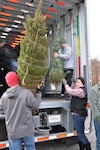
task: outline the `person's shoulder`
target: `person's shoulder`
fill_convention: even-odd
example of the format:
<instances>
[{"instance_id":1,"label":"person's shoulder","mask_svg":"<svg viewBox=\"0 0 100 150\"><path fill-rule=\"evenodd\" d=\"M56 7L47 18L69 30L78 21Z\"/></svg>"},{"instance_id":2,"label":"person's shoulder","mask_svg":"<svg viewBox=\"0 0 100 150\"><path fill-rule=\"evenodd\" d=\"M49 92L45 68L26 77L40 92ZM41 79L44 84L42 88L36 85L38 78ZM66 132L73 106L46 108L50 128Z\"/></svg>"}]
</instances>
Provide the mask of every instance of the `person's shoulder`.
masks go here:
<instances>
[{"instance_id":1,"label":"person's shoulder","mask_svg":"<svg viewBox=\"0 0 100 150\"><path fill-rule=\"evenodd\" d=\"M11 49L13 48L9 45L11 44L6 43L5 42L4 47Z\"/></svg>"},{"instance_id":2,"label":"person's shoulder","mask_svg":"<svg viewBox=\"0 0 100 150\"><path fill-rule=\"evenodd\" d=\"M87 88L86 85L82 85L81 87L83 88Z\"/></svg>"},{"instance_id":3,"label":"person's shoulder","mask_svg":"<svg viewBox=\"0 0 100 150\"><path fill-rule=\"evenodd\" d=\"M7 91L9 88L2 94L1 99L3 99L7 97Z\"/></svg>"},{"instance_id":4,"label":"person's shoulder","mask_svg":"<svg viewBox=\"0 0 100 150\"><path fill-rule=\"evenodd\" d=\"M8 43L4 43L3 47L8 47L10 45Z\"/></svg>"},{"instance_id":5,"label":"person's shoulder","mask_svg":"<svg viewBox=\"0 0 100 150\"><path fill-rule=\"evenodd\" d=\"M72 50L72 48L68 43L65 48L68 50Z\"/></svg>"},{"instance_id":6,"label":"person's shoulder","mask_svg":"<svg viewBox=\"0 0 100 150\"><path fill-rule=\"evenodd\" d=\"M8 43L5 43L3 47L3 50L6 51L11 51L12 48L11 47Z\"/></svg>"},{"instance_id":7,"label":"person's shoulder","mask_svg":"<svg viewBox=\"0 0 100 150\"><path fill-rule=\"evenodd\" d=\"M24 92L26 93L33 94L31 90L27 88L22 87Z\"/></svg>"},{"instance_id":8,"label":"person's shoulder","mask_svg":"<svg viewBox=\"0 0 100 150\"><path fill-rule=\"evenodd\" d=\"M93 88L97 88L98 86L98 84L96 84L91 87Z\"/></svg>"},{"instance_id":9,"label":"person's shoulder","mask_svg":"<svg viewBox=\"0 0 100 150\"><path fill-rule=\"evenodd\" d=\"M79 88L85 91L87 91L87 87L84 85L80 87Z\"/></svg>"},{"instance_id":10,"label":"person's shoulder","mask_svg":"<svg viewBox=\"0 0 100 150\"><path fill-rule=\"evenodd\" d=\"M98 84L93 85L90 89L90 91L97 91L98 89Z\"/></svg>"}]
</instances>

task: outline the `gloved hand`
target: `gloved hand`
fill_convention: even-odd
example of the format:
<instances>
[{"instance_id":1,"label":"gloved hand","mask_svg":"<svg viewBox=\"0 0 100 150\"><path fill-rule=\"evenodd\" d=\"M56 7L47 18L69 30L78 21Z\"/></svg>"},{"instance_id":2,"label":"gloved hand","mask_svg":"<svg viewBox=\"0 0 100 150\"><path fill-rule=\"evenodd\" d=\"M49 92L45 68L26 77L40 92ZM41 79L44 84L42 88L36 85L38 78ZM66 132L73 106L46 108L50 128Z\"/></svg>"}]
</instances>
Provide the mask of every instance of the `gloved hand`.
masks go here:
<instances>
[{"instance_id":1,"label":"gloved hand","mask_svg":"<svg viewBox=\"0 0 100 150\"><path fill-rule=\"evenodd\" d=\"M100 126L100 116L99 116L95 118L97 119L97 120Z\"/></svg>"},{"instance_id":2,"label":"gloved hand","mask_svg":"<svg viewBox=\"0 0 100 150\"><path fill-rule=\"evenodd\" d=\"M64 85L68 84L67 83L66 79L64 78L61 79Z\"/></svg>"}]
</instances>

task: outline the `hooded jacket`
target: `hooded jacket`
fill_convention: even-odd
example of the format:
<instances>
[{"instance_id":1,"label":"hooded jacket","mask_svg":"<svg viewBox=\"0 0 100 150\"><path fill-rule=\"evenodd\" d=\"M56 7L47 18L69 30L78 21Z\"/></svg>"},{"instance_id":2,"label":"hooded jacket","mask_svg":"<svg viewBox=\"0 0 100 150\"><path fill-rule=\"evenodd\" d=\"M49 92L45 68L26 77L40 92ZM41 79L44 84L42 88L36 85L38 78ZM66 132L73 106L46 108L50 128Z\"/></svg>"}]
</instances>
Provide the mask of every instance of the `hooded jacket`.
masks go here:
<instances>
[{"instance_id":1,"label":"hooded jacket","mask_svg":"<svg viewBox=\"0 0 100 150\"><path fill-rule=\"evenodd\" d=\"M34 133L34 125L32 113L32 109L34 110L38 109L39 106L41 101L41 94L39 93L36 94L36 98L31 92L31 91L20 86L18 86L14 88L13 87L8 89L7 90L2 96L0 100L0 110L4 112L5 116L6 125L8 136L8 138L12 139L16 139L19 138L24 137L33 133Z\"/></svg>"}]
</instances>

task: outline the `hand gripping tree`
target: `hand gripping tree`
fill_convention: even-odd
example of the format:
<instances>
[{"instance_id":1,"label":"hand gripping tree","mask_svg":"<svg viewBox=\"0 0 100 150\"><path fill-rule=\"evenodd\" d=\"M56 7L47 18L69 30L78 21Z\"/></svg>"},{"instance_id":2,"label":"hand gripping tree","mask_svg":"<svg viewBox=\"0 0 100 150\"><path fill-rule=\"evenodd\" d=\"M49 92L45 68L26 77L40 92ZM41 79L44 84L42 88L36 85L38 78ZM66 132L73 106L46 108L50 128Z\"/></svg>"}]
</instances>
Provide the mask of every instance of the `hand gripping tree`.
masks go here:
<instances>
[{"instance_id":1,"label":"hand gripping tree","mask_svg":"<svg viewBox=\"0 0 100 150\"><path fill-rule=\"evenodd\" d=\"M55 58L52 56L51 66L49 74L49 78L51 82L55 85L55 93L57 93L57 89L58 85L61 81L62 78L66 76L65 75L63 69L63 64L61 59L57 58ZM54 40L53 51L52 49L53 53L53 55L55 51L56 52L60 53L61 51L61 44L60 29L60 20L58 20L57 28L55 36L55 42Z\"/></svg>"},{"instance_id":2,"label":"hand gripping tree","mask_svg":"<svg viewBox=\"0 0 100 150\"><path fill-rule=\"evenodd\" d=\"M26 31L25 37L22 39L21 44L20 55L18 59L18 68L17 72L19 75L22 82L22 85L28 88L32 91L36 90L37 87L40 82L44 80L46 73L47 73L46 60L48 53L47 46L48 48L49 39L45 35L47 32L46 21L46 17L41 14L42 0L40 0L39 3L38 7L35 13L34 18L28 15L26 18L26 22L24 23L23 24Z\"/></svg>"}]
</instances>

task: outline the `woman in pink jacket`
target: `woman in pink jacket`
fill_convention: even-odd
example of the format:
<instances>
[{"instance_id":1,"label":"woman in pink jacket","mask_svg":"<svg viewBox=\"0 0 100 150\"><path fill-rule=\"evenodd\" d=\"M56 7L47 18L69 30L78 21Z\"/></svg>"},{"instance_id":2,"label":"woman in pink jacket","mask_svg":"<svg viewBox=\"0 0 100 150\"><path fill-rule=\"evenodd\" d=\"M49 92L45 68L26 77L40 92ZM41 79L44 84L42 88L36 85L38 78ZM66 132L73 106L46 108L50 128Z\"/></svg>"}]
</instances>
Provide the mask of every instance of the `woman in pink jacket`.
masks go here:
<instances>
[{"instance_id":1,"label":"woman in pink jacket","mask_svg":"<svg viewBox=\"0 0 100 150\"><path fill-rule=\"evenodd\" d=\"M68 85L65 79L62 79L63 84L64 83L66 91L68 91L66 92L72 96L71 101L70 109L73 117L74 125L78 135L78 141L80 150L91 150L90 143L85 135L84 130L84 124L87 114L87 107L86 109L87 101L87 90L85 84L84 78L83 77L79 77L75 80L75 84L73 88Z\"/></svg>"}]
</instances>

